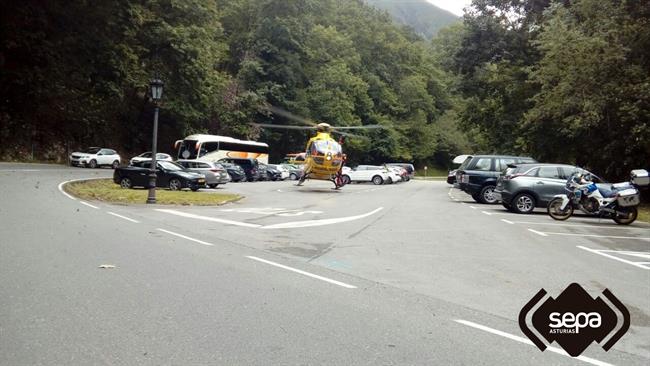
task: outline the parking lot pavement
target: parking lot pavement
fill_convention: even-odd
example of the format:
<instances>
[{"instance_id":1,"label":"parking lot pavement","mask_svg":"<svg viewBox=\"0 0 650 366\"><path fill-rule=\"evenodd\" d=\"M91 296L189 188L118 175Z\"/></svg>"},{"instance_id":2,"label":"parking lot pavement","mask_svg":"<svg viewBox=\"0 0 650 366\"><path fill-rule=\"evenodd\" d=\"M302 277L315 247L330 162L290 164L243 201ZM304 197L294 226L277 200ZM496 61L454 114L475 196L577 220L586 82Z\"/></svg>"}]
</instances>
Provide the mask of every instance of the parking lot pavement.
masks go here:
<instances>
[{"instance_id":1,"label":"parking lot pavement","mask_svg":"<svg viewBox=\"0 0 650 366\"><path fill-rule=\"evenodd\" d=\"M379 342L368 350L385 357L386 353L377 347L396 346L395 358L371 358L379 363L389 359L394 363L453 363L448 350L466 348L456 363L517 364L574 364L578 361L594 364L647 364L650 359L650 289L646 261L648 226L640 223L622 229L607 222L577 217L563 223L574 226L560 226L542 213L524 216L511 214L495 206L478 205L443 182L413 182L384 186L350 185L337 192L326 182L311 181L298 188L291 182L228 183L223 190L246 195L246 199L220 207L126 206L74 201L57 192L57 182L77 177L90 170L74 169L75 173L54 172L44 177L39 189L31 189L29 171L17 177L25 189L11 184L9 208L1 210L11 222L14 239L5 244L7 253L27 253L19 263L32 263L37 256L41 264L53 257L68 277L90 258L94 262L103 257L114 258L128 264L123 283L135 282L138 289L154 287L160 293L145 295L146 306L173 319L185 319L187 306L174 300L173 312L165 308L170 291L181 293L205 311L214 311L212 293L215 287L231 296L219 297L220 308L228 308L232 316L218 318L223 325L233 318L251 316L264 325L264 335L276 339L278 326L288 327L290 335L306 331L304 338L317 337L328 344L324 348L362 351L369 342ZM516 320L523 305L542 288L556 295L573 282L579 283L594 296L609 288L629 309L633 321L630 330L608 353L593 344L579 361L552 352L541 353L525 341ZM41 232L48 236L44 257L31 241L17 240L27 233L28 215L37 208L45 215ZM240 303L275 297L275 286L281 289L289 307L280 300L252 313ZM186 335L184 345L201 352L214 343L192 343L197 336L191 327L175 324ZM409 341L396 343L378 339L368 332L391 335ZM231 330L259 340L245 325ZM4 267L19 275L22 267L6 260ZM46 278L47 265L28 268ZM87 291L97 285L79 277L80 285ZM356 363L357 357L333 358L338 363ZM420 329L416 324L435 325L435 330ZM200 324L201 315L190 317L191 324ZM352 332L338 332L347 325L354 324ZM324 315L312 310L323 302ZM313 317L328 320L315 324L308 321ZM304 351L314 343L299 342ZM367 336L368 342L347 343ZM331 287L318 291L321 282ZM144 325L152 335L157 329ZM377 324L366 329L361 323ZM133 313L128 304L119 305ZM109 176L109 169L97 173ZM362 317L350 315L360 310ZM70 259L75 265L62 265ZM333 340L340 337L345 346Z\"/></svg>"}]
</instances>

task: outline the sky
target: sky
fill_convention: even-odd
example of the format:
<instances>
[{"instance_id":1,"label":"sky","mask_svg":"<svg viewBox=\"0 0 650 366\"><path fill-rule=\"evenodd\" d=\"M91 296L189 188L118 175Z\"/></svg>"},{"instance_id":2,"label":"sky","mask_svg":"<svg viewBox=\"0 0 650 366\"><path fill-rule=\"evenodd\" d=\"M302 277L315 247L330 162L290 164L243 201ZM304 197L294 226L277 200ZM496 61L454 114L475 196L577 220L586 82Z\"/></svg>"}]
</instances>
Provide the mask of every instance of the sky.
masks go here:
<instances>
[{"instance_id":1,"label":"sky","mask_svg":"<svg viewBox=\"0 0 650 366\"><path fill-rule=\"evenodd\" d=\"M429 2L437 6L438 7L449 11L456 15L461 16L463 15L463 8L467 6L471 3L471 0L426 0Z\"/></svg>"}]
</instances>

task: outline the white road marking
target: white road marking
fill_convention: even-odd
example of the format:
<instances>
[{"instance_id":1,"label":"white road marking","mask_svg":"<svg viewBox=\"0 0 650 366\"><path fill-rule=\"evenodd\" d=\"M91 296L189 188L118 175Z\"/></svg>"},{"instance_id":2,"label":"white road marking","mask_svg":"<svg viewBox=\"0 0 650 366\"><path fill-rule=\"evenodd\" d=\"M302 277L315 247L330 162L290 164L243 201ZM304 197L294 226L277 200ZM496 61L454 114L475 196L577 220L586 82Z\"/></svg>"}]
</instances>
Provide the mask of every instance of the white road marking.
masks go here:
<instances>
[{"instance_id":1,"label":"white road marking","mask_svg":"<svg viewBox=\"0 0 650 366\"><path fill-rule=\"evenodd\" d=\"M216 218L198 215L187 213L169 209L156 209L156 211L162 212L178 216L195 219L220 223L238 226L253 228L258 228L262 225L246 223L237 221Z\"/></svg>"},{"instance_id":2,"label":"white road marking","mask_svg":"<svg viewBox=\"0 0 650 366\"><path fill-rule=\"evenodd\" d=\"M468 206L472 209L477 209L477 207L469 205L471 206Z\"/></svg>"},{"instance_id":3,"label":"white road marking","mask_svg":"<svg viewBox=\"0 0 650 366\"><path fill-rule=\"evenodd\" d=\"M539 232L537 233L544 234L556 235L567 236L573 236L590 237L601 238L622 239L637 240L650 241L650 237L640 237L618 236L599 235L591 234L587 234L569 233L547 232ZM535 231L531 229L527 230L533 231Z\"/></svg>"},{"instance_id":4,"label":"white road marking","mask_svg":"<svg viewBox=\"0 0 650 366\"><path fill-rule=\"evenodd\" d=\"M461 205L466 205L466 203L464 202L460 202Z\"/></svg>"},{"instance_id":5,"label":"white road marking","mask_svg":"<svg viewBox=\"0 0 650 366\"><path fill-rule=\"evenodd\" d=\"M501 219L501 221L512 225L515 223L513 222L505 219Z\"/></svg>"},{"instance_id":6,"label":"white road marking","mask_svg":"<svg viewBox=\"0 0 650 366\"><path fill-rule=\"evenodd\" d=\"M107 213L109 214L123 219L134 223L139 223L139 221L123 216L113 212L108 211Z\"/></svg>"},{"instance_id":7,"label":"white road marking","mask_svg":"<svg viewBox=\"0 0 650 366\"><path fill-rule=\"evenodd\" d=\"M327 219L313 220L299 221L263 226L262 229L274 229L297 228L328 225L345 222L352 221L364 218L372 215L382 210L384 207L380 207L372 211L361 215L345 217Z\"/></svg>"},{"instance_id":8,"label":"white road marking","mask_svg":"<svg viewBox=\"0 0 650 366\"><path fill-rule=\"evenodd\" d=\"M355 286L351 285L338 281L304 271L290 267L277 263L260 258L252 256L247 256L245 257L254 260L274 266L280 268L285 269L297 273L313 278L321 280L330 283L343 287L351 289L358 288Z\"/></svg>"},{"instance_id":9,"label":"white road marking","mask_svg":"<svg viewBox=\"0 0 650 366\"><path fill-rule=\"evenodd\" d=\"M69 198L73 200L76 200L76 198L72 196L63 190L63 185L72 181L64 181L66 182L61 182L58 186L58 190L63 194Z\"/></svg>"},{"instance_id":10,"label":"white road marking","mask_svg":"<svg viewBox=\"0 0 650 366\"><path fill-rule=\"evenodd\" d=\"M467 326L477 329L509 339L522 343L529 345L534 346L533 342L528 339L508 333L479 324L464 320L460 319L455 319L454 321ZM599 366L612 366L614 365L605 362L584 356L572 357L563 350L559 348L551 346L547 346L547 350L561 355L569 357L588 363Z\"/></svg>"},{"instance_id":11,"label":"white road marking","mask_svg":"<svg viewBox=\"0 0 650 366\"><path fill-rule=\"evenodd\" d=\"M159 228L156 229L159 230L159 231L185 239L191 241L202 244L208 246L212 246L215 244L213 244L196 239L180 234L174 232Z\"/></svg>"},{"instance_id":12,"label":"white road marking","mask_svg":"<svg viewBox=\"0 0 650 366\"><path fill-rule=\"evenodd\" d=\"M513 223L518 224L535 225L554 226L577 227L586 227L608 229L624 229L628 230L633 229L638 229L649 230L646 228L638 227L634 227L614 225L604 225L582 224L566 224L550 222L539 222L517 221L513 221Z\"/></svg>"},{"instance_id":13,"label":"white road marking","mask_svg":"<svg viewBox=\"0 0 650 366\"><path fill-rule=\"evenodd\" d=\"M94 209L99 209L99 207L95 206L84 201L80 201L80 203L85 205Z\"/></svg>"},{"instance_id":14,"label":"white road marking","mask_svg":"<svg viewBox=\"0 0 650 366\"><path fill-rule=\"evenodd\" d=\"M646 267L645 262L635 262L631 261L612 255L605 253L606 252L614 252L616 251L612 251L598 250L589 248L582 246L576 246L579 248L593 253L613 259L618 261L632 265L636 267L648 270L650 270L650 267Z\"/></svg>"},{"instance_id":15,"label":"white road marking","mask_svg":"<svg viewBox=\"0 0 650 366\"><path fill-rule=\"evenodd\" d=\"M482 211L482 213L487 215L491 215L493 214L486 211Z\"/></svg>"},{"instance_id":16,"label":"white road marking","mask_svg":"<svg viewBox=\"0 0 650 366\"><path fill-rule=\"evenodd\" d=\"M547 233L540 232L529 228L527 230L532 232L538 235L543 236L548 236Z\"/></svg>"},{"instance_id":17,"label":"white road marking","mask_svg":"<svg viewBox=\"0 0 650 366\"><path fill-rule=\"evenodd\" d=\"M42 170L32 169L0 169L0 172L38 172Z\"/></svg>"}]
</instances>

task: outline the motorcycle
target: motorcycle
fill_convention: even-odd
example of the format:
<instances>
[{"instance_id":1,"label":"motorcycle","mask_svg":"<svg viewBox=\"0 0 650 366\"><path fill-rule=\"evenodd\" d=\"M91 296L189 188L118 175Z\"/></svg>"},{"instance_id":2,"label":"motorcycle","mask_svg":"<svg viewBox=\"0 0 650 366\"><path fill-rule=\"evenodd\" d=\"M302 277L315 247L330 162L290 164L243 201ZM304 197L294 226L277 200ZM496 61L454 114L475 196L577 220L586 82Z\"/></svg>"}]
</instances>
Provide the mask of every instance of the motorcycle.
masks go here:
<instances>
[{"instance_id":1,"label":"motorcycle","mask_svg":"<svg viewBox=\"0 0 650 366\"><path fill-rule=\"evenodd\" d=\"M617 224L628 225L636 220L638 214L637 207L640 203L640 193L635 184L631 182L625 182L608 185L595 183L585 178L579 173L574 173L567 181L565 188L567 194L557 195L548 203L547 212L553 219L563 221L572 216L575 208L591 216L613 219Z\"/></svg>"}]
</instances>

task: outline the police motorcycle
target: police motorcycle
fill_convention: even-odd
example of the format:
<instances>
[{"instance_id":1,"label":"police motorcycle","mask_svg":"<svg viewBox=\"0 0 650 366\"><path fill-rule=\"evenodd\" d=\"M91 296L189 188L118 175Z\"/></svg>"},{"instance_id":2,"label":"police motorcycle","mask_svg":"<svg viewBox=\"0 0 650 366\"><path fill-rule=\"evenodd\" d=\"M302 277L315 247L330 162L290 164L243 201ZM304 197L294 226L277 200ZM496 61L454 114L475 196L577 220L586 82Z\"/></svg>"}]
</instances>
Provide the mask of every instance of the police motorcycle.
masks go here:
<instances>
[{"instance_id":1,"label":"police motorcycle","mask_svg":"<svg viewBox=\"0 0 650 366\"><path fill-rule=\"evenodd\" d=\"M640 197L639 186L648 186L648 172L644 170L633 170L631 182L626 182L611 184L598 184L593 182L590 174L579 170L570 176L565 186L566 194L556 195L549 203L547 209L548 214L555 220L565 220L572 216L575 208L591 216L613 219L617 224L628 225L635 221L638 214L637 207L640 203Z\"/></svg>"}]
</instances>

